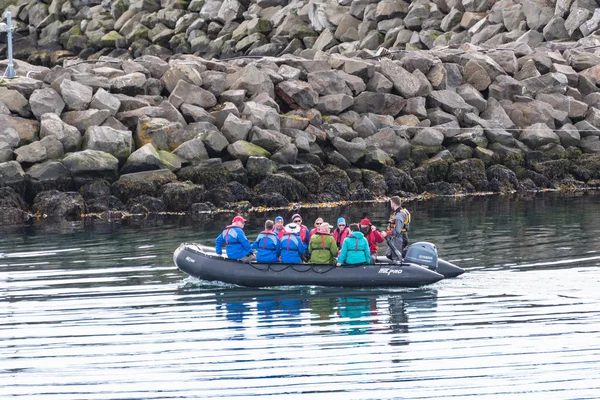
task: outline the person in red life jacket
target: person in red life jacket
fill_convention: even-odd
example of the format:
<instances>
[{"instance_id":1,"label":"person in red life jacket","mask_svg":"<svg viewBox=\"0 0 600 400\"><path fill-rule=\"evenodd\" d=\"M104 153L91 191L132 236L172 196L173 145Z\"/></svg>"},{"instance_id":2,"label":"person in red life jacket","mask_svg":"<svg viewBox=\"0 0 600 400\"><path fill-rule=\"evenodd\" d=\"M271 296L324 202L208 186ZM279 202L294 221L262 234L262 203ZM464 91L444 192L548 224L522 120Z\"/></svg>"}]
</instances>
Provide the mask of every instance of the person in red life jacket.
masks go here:
<instances>
[{"instance_id":1,"label":"person in red life jacket","mask_svg":"<svg viewBox=\"0 0 600 400\"><path fill-rule=\"evenodd\" d=\"M275 223L273 228L273 232L279 237L280 232L283 232L284 230L284 221L283 217L279 216L277 216L274 221Z\"/></svg>"},{"instance_id":2,"label":"person in red life jacket","mask_svg":"<svg viewBox=\"0 0 600 400\"><path fill-rule=\"evenodd\" d=\"M299 235L301 231L301 226L294 223L290 223L285 228L285 232L282 236L280 245L281 247L281 263L302 263L302 257L306 251L306 248Z\"/></svg>"},{"instance_id":3,"label":"person in red life jacket","mask_svg":"<svg viewBox=\"0 0 600 400\"><path fill-rule=\"evenodd\" d=\"M226 229L216 238L216 252L218 255L222 255L222 248L224 243L226 246L226 253L228 258L245 261L251 261L255 258L251 248L251 244L247 238L243 230L246 221L242 216L237 216L232 219L232 224L226 227Z\"/></svg>"},{"instance_id":4,"label":"person in red life jacket","mask_svg":"<svg viewBox=\"0 0 600 400\"><path fill-rule=\"evenodd\" d=\"M260 263L274 263L279 262L280 250L280 241L277 235L273 232L274 224L273 220L267 220L265 223L265 230L260 233L252 245L252 249L257 250L256 257L256 261Z\"/></svg>"},{"instance_id":5,"label":"person in red life jacket","mask_svg":"<svg viewBox=\"0 0 600 400\"><path fill-rule=\"evenodd\" d=\"M309 232L308 228L304 225L302 225L302 220L300 215L295 213L292 217L292 222L287 225L294 224L298 226L299 226L300 231L299 232L299 236L305 246L308 242ZM280 240L281 239L283 234L280 231L279 236Z\"/></svg>"},{"instance_id":6,"label":"person in red life jacket","mask_svg":"<svg viewBox=\"0 0 600 400\"><path fill-rule=\"evenodd\" d=\"M323 222L323 219L320 217L316 219L314 223L314 227L309 233L309 243L310 241L310 240L314 234L320 231L320 227Z\"/></svg>"},{"instance_id":7,"label":"person in red life jacket","mask_svg":"<svg viewBox=\"0 0 600 400\"><path fill-rule=\"evenodd\" d=\"M336 245L335 240L330 233L331 226L327 222L322 222L319 231L312 236L309 243L308 250L310 254L310 258L309 262L315 264L335 264L335 258L338 254L338 249Z\"/></svg>"},{"instance_id":8,"label":"person in red life jacket","mask_svg":"<svg viewBox=\"0 0 600 400\"><path fill-rule=\"evenodd\" d=\"M350 233L350 231L346 224L346 220L342 217L340 217L337 221L337 228L333 231L333 236L336 242L337 247L341 250L342 245L344 240Z\"/></svg>"},{"instance_id":9,"label":"person in red life jacket","mask_svg":"<svg viewBox=\"0 0 600 400\"><path fill-rule=\"evenodd\" d=\"M378 243L384 242L384 238L385 232L383 234L378 231L375 226L372 225L370 219L365 218L360 221L360 231L363 233L367 240L369 245L371 257L371 263L375 263L377 255L378 249Z\"/></svg>"}]
</instances>

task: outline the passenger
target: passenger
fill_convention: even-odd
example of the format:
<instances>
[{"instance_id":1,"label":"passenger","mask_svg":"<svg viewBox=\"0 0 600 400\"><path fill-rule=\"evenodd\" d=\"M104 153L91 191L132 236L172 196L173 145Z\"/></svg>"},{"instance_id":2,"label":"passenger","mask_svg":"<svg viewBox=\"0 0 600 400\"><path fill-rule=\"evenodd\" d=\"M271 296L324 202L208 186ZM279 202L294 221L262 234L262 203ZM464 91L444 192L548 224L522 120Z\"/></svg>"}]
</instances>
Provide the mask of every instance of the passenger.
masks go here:
<instances>
[{"instance_id":1,"label":"passenger","mask_svg":"<svg viewBox=\"0 0 600 400\"><path fill-rule=\"evenodd\" d=\"M308 248L310 255L309 263L320 264L335 264L335 258L338 254L338 249L334 239L330 233L331 225L325 222L321 222L319 229L311 238Z\"/></svg>"},{"instance_id":2,"label":"passenger","mask_svg":"<svg viewBox=\"0 0 600 400\"><path fill-rule=\"evenodd\" d=\"M260 233L252 245L252 249L257 250L256 257L256 261L260 263L274 263L279 262L280 250L280 241L277 235L273 232L274 224L273 220L267 220L265 223L265 230Z\"/></svg>"},{"instance_id":3,"label":"passenger","mask_svg":"<svg viewBox=\"0 0 600 400\"><path fill-rule=\"evenodd\" d=\"M226 227L226 229L216 238L216 253L221 256L223 244L225 244L227 257L232 259L241 260L245 262L254 260L255 258L251 248L251 245L246 236L243 230L246 220L241 216L237 216L232 219L232 224Z\"/></svg>"},{"instance_id":4,"label":"passenger","mask_svg":"<svg viewBox=\"0 0 600 400\"><path fill-rule=\"evenodd\" d=\"M392 211L388 225L388 227L384 237L389 237L393 246L403 255L408 244L408 237L407 233L411 219L411 216L409 211L401 206L401 200L399 196L390 197L390 204ZM386 257L393 261L395 260L402 261L390 247L386 253Z\"/></svg>"},{"instance_id":5,"label":"passenger","mask_svg":"<svg viewBox=\"0 0 600 400\"><path fill-rule=\"evenodd\" d=\"M320 226L323 222L323 219L319 217L319 218L316 219L314 223L314 228L310 231L309 236L309 243L310 241L310 240L314 234L320 231Z\"/></svg>"},{"instance_id":6,"label":"passenger","mask_svg":"<svg viewBox=\"0 0 600 400\"><path fill-rule=\"evenodd\" d=\"M304 225L302 225L302 220L300 215L295 213L292 217L292 222L287 225L293 224L299 226L300 231L299 232L299 236L305 246L305 248L308 243L309 232L308 228ZM278 234L280 239L282 239L283 234L286 233L279 232Z\"/></svg>"},{"instance_id":7,"label":"passenger","mask_svg":"<svg viewBox=\"0 0 600 400\"><path fill-rule=\"evenodd\" d=\"M275 223L274 227L273 232L280 237L279 234L284 231L284 221L283 217L279 216L278 215L275 219Z\"/></svg>"},{"instance_id":8,"label":"passenger","mask_svg":"<svg viewBox=\"0 0 600 400\"><path fill-rule=\"evenodd\" d=\"M342 245L342 248L337 262L337 266L341 266L343 264L355 265L356 264L366 264L370 263L370 254L369 245L365 237L362 232L360 232L358 224L351 224L351 233L347 236Z\"/></svg>"},{"instance_id":9,"label":"passenger","mask_svg":"<svg viewBox=\"0 0 600 400\"><path fill-rule=\"evenodd\" d=\"M371 257L371 263L376 263L377 256L378 250L378 243L384 242L384 236L372 225L370 219L365 218L360 221L360 230L367 239L369 245ZM385 231L383 234L385 235Z\"/></svg>"},{"instance_id":10,"label":"passenger","mask_svg":"<svg viewBox=\"0 0 600 400\"><path fill-rule=\"evenodd\" d=\"M344 240L350 233L350 231L346 225L346 221L343 217L339 217L337 221L337 228L335 229L333 233L333 237L336 241L337 248L341 250L342 244Z\"/></svg>"},{"instance_id":11,"label":"passenger","mask_svg":"<svg viewBox=\"0 0 600 400\"><path fill-rule=\"evenodd\" d=\"M290 223L285 228L285 232L282 236L280 245L281 247L281 263L302 263L302 255L306 252L306 248L299 236L302 227L294 223Z\"/></svg>"}]
</instances>

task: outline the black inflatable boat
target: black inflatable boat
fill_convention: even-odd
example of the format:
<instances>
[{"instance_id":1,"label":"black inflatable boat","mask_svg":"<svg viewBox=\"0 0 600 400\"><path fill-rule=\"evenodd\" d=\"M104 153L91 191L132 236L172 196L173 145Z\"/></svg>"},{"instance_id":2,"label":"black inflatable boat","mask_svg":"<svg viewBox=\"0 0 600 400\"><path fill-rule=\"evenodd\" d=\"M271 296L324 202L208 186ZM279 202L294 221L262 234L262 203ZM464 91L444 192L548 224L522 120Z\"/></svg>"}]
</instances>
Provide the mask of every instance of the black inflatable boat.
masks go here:
<instances>
[{"instance_id":1,"label":"black inflatable boat","mask_svg":"<svg viewBox=\"0 0 600 400\"><path fill-rule=\"evenodd\" d=\"M250 287L258 287L300 285L348 287L418 287L437 282L443 279L460 275L464 270L450 263L438 259L433 245L421 241L411 246L402 264L384 263L337 266L319 264L288 264L280 263L266 264L228 259L212 253L201 245L193 244L182 244L174 253L174 262L180 270L194 277L210 281L218 281Z\"/></svg>"}]
</instances>

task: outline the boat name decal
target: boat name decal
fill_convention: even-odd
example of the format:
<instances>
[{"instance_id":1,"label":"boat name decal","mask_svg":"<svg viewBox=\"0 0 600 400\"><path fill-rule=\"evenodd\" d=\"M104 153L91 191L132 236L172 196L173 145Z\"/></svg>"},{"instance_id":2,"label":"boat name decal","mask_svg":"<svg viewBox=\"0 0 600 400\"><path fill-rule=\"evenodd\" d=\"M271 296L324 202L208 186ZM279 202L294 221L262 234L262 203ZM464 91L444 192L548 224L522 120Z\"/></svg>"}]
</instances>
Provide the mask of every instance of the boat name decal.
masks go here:
<instances>
[{"instance_id":1,"label":"boat name decal","mask_svg":"<svg viewBox=\"0 0 600 400\"><path fill-rule=\"evenodd\" d=\"M193 263L195 263L195 260L192 258L188 256L186 257L186 261Z\"/></svg>"},{"instance_id":2,"label":"boat name decal","mask_svg":"<svg viewBox=\"0 0 600 400\"><path fill-rule=\"evenodd\" d=\"M433 260L433 257L432 256L420 255L419 254L419 258L422 259Z\"/></svg>"},{"instance_id":3,"label":"boat name decal","mask_svg":"<svg viewBox=\"0 0 600 400\"><path fill-rule=\"evenodd\" d=\"M378 273L383 274L391 275L392 274L400 274L404 271L402 269L384 268L380 268L378 272Z\"/></svg>"}]
</instances>

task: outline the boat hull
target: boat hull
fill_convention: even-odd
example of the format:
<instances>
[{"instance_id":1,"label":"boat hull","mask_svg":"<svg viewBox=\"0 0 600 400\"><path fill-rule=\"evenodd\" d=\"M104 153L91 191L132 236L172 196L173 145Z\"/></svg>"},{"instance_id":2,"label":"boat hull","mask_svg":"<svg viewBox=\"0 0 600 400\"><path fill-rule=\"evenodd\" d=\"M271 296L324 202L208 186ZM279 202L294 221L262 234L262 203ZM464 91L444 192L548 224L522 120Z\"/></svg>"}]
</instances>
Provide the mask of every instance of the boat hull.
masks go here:
<instances>
[{"instance_id":1,"label":"boat hull","mask_svg":"<svg viewBox=\"0 0 600 400\"><path fill-rule=\"evenodd\" d=\"M300 285L342 287L418 287L434 283L443 280L444 276L421 266L413 264L364 264L353 266L336 267L331 265L313 264L285 264L281 263L267 264L242 262L225 258L202 251L201 247L193 244L183 244L174 252L174 262L180 270L190 275L204 280L225 282L250 287L258 287Z\"/></svg>"}]
</instances>

